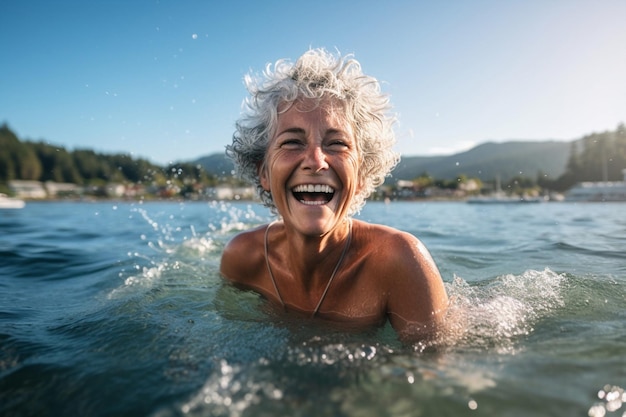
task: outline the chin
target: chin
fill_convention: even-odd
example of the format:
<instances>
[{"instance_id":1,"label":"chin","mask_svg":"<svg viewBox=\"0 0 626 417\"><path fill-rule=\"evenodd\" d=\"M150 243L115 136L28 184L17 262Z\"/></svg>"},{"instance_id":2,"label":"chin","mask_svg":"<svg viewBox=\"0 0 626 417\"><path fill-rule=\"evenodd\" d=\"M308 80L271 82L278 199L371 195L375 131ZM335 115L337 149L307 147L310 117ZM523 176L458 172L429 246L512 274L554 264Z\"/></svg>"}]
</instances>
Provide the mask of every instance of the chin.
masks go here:
<instances>
[{"instance_id":1,"label":"chin","mask_svg":"<svg viewBox=\"0 0 626 417\"><path fill-rule=\"evenodd\" d=\"M346 216L346 210L341 210L335 205L327 204L319 206L311 206L305 205L296 201L296 208L291 210L289 214L291 218L290 222L295 225L297 224L307 234L321 236L328 233L341 223Z\"/></svg>"}]
</instances>

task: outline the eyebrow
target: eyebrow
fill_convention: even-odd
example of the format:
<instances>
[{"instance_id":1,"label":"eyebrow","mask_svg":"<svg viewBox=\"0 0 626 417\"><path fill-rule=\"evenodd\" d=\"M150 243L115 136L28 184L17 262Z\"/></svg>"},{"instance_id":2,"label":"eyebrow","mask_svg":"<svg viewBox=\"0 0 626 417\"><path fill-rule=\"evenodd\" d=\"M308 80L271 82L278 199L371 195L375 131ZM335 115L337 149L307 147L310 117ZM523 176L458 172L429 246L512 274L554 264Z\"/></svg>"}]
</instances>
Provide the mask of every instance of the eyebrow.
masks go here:
<instances>
[{"instance_id":1,"label":"eyebrow","mask_svg":"<svg viewBox=\"0 0 626 417\"><path fill-rule=\"evenodd\" d=\"M307 134L306 133L305 129L297 127L290 127L292 128L287 128L276 134L276 136L279 136L286 133ZM341 129L330 128L323 132L327 135L328 134L347 134L347 132Z\"/></svg>"},{"instance_id":2,"label":"eyebrow","mask_svg":"<svg viewBox=\"0 0 626 417\"><path fill-rule=\"evenodd\" d=\"M279 136L286 133L290 133L305 134L305 130L301 128L296 127L293 127L285 129L282 131L277 133L276 136Z\"/></svg>"}]
</instances>

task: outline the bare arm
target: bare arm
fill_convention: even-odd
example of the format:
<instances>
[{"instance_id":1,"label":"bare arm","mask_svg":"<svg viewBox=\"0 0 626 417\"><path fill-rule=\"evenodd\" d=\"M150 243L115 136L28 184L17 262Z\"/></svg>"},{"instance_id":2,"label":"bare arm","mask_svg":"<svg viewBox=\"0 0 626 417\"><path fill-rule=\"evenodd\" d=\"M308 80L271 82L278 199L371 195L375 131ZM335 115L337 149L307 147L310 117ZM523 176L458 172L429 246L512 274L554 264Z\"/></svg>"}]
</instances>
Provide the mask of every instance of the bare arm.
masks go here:
<instances>
[{"instance_id":1,"label":"bare arm","mask_svg":"<svg viewBox=\"0 0 626 417\"><path fill-rule=\"evenodd\" d=\"M234 285L243 289L250 289L258 292L269 299L276 299L275 293L270 286L272 284L265 278L266 268L263 246L264 229L268 226L262 226L258 228L240 233L228 242L222 254L220 265L220 274Z\"/></svg>"},{"instance_id":2,"label":"bare arm","mask_svg":"<svg viewBox=\"0 0 626 417\"><path fill-rule=\"evenodd\" d=\"M402 340L411 342L434 338L442 329L444 318L448 305L448 299L442 279L435 263L425 246L416 238L409 234L400 232L393 240L393 244L387 245L389 258L393 260L391 267L390 282L387 312L390 322Z\"/></svg>"},{"instance_id":3,"label":"bare arm","mask_svg":"<svg viewBox=\"0 0 626 417\"><path fill-rule=\"evenodd\" d=\"M223 251L220 264L220 274L233 283L247 284L251 281L255 281L259 273L259 266L263 261L263 242L259 238L259 229L255 229L249 231L243 232L235 236L228 242Z\"/></svg>"},{"instance_id":4,"label":"bare arm","mask_svg":"<svg viewBox=\"0 0 626 417\"><path fill-rule=\"evenodd\" d=\"M242 274L241 269L241 263L240 261L243 255L245 243L245 239L242 239L241 235L237 235L227 243L223 251L220 263L220 272L223 277L232 282L236 282L240 279Z\"/></svg>"}]
</instances>

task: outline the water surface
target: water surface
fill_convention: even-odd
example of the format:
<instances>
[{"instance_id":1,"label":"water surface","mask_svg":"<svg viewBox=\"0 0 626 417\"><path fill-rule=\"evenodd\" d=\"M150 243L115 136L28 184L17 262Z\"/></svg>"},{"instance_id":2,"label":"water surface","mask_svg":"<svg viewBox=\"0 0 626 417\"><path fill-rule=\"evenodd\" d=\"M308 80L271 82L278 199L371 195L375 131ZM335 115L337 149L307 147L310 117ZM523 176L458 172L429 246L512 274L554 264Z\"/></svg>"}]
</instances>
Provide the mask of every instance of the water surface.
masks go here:
<instances>
[{"instance_id":1,"label":"water surface","mask_svg":"<svg viewBox=\"0 0 626 417\"><path fill-rule=\"evenodd\" d=\"M573 416L621 416L625 413L626 361L626 204L543 204L478 206L459 203L368 203L359 218L409 231L424 241L438 264L450 295L455 298L456 338L430 351L400 344L389 327L365 332L351 332L316 321L304 321L277 314L259 296L225 286L218 273L219 257L226 242L238 232L271 220L267 210L254 203L54 203L30 203L22 210L0 211L0 415L15 416L384 416Z\"/></svg>"}]
</instances>

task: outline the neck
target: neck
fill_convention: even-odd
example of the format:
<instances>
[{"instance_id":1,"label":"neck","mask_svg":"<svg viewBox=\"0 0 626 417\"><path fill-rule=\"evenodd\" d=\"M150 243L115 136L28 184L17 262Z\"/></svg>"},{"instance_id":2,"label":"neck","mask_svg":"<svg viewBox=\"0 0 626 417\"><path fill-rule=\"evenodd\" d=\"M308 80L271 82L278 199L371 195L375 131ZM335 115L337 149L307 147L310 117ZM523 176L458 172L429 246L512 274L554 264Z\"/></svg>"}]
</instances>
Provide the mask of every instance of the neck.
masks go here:
<instances>
[{"instance_id":1,"label":"neck","mask_svg":"<svg viewBox=\"0 0 626 417\"><path fill-rule=\"evenodd\" d=\"M292 229L286 230L286 239L288 243L288 250L290 254L290 259L301 261L306 264L307 268L314 268L319 265L337 257L333 255L342 250L350 232L351 224L351 219L345 219L339 223L331 231L320 236L303 235Z\"/></svg>"},{"instance_id":2,"label":"neck","mask_svg":"<svg viewBox=\"0 0 626 417\"><path fill-rule=\"evenodd\" d=\"M298 279L306 288L315 288L326 285L341 257L351 232L351 219L345 219L332 230L322 236L308 236L300 234L290 229L283 228L284 244L287 266L292 275Z\"/></svg>"},{"instance_id":3,"label":"neck","mask_svg":"<svg viewBox=\"0 0 626 417\"><path fill-rule=\"evenodd\" d=\"M330 240L323 247L318 242L314 247L318 249L314 252L307 252L307 247L311 249L310 239L290 240L284 233L282 240L279 232L274 241L277 246L285 245L282 253L284 276L299 288L290 292L292 301L301 306L309 306L304 309L311 309L313 317L317 313L350 247L352 234L352 224L349 220L341 224L348 228L344 239L341 233L335 236L333 244ZM270 277L278 298L284 308L285 302L280 292L276 279L269 261L269 250L268 227L265 234L265 256ZM316 238L326 240L326 236ZM283 227L283 233L287 230ZM338 247L335 243L341 244Z\"/></svg>"}]
</instances>

